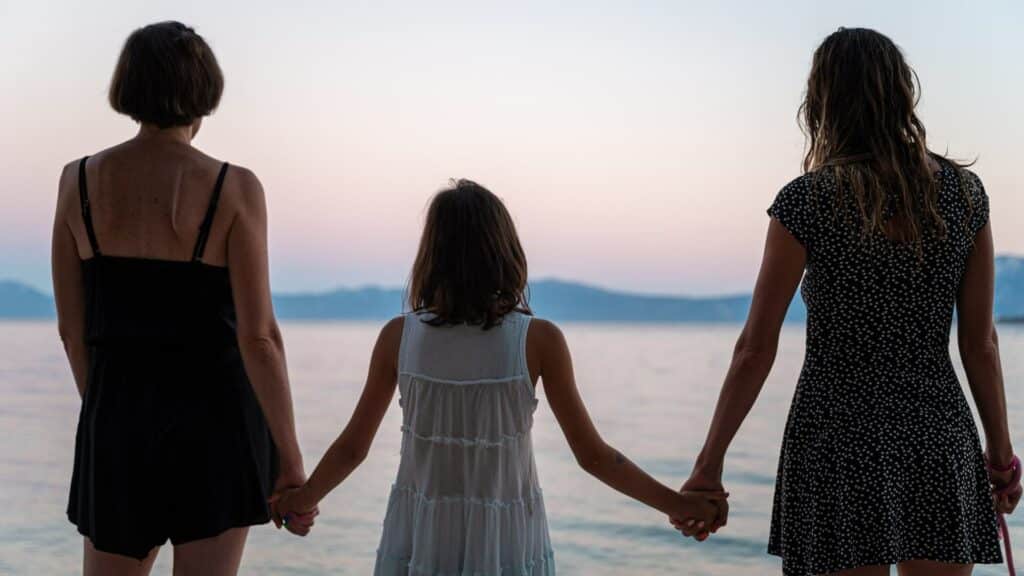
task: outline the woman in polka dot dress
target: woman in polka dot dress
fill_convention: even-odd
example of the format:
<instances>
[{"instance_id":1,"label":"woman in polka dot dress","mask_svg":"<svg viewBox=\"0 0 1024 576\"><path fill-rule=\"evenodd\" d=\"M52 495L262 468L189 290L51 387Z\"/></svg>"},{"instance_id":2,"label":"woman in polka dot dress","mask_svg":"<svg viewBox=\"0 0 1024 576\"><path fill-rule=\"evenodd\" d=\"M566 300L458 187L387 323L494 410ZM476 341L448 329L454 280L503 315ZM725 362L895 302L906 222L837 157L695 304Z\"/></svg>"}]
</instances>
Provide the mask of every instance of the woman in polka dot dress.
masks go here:
<instances>
[{"instance_id":1,"label":"woman in polka dot dress","mask_svg":"<svg viewBox=\"0 0 1024 576\"><path fill-rule=\"evenodd\" d=\"M827 38L816 52L801 112L809 142L804 175L784 187L768 211L771 218L762 266L749 315L722 390L708 437L685 489L722 491L721 475L727 447L756 398L774 360L779 331L796 288L803 277L802 295L808 309L806 356L787 423L778 470L769 552L782 557L785 575L883 575L895 564L902 576L970 574L973 564L1002 562L995 511L1011 512L1020 496L1019 487L996 497L991 490L1012 484L1012 456L997 343L992 317L994 261L988 202L981 180L966 168L927 150L923 125L915 114L915 77L896 46L885 36L867 29L841 29ZM961 356L985 434L990 469L949 354L949 342L955 307Z\"/></svg>"}]
</instances>

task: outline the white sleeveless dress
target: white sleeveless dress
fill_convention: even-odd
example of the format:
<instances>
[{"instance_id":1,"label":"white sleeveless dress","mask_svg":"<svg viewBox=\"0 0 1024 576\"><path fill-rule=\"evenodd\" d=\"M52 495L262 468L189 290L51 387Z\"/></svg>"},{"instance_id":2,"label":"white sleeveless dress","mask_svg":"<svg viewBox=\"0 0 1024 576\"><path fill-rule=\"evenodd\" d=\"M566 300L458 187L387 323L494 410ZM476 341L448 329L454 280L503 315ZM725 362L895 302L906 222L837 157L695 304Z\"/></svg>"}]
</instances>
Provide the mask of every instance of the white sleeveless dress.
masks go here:
<instances>
[{"instance_id":1,"label":"white sleeveless dress","mask_svg":"<svg viewBox=\"0 0 1024 576\"><path fill-rule=\"evenodd\" d=\"M380 576L544 576L556 574L544 506L533 457L531 430L537 401L526 363L525 346L529 316L512 312L499 325L485 331L478 326L432 326L422 321L427 316L409 313L405 318L399 357L399 386L403 413L401 466L390 496L374 574Z\"/></svg>"}]
</instances>

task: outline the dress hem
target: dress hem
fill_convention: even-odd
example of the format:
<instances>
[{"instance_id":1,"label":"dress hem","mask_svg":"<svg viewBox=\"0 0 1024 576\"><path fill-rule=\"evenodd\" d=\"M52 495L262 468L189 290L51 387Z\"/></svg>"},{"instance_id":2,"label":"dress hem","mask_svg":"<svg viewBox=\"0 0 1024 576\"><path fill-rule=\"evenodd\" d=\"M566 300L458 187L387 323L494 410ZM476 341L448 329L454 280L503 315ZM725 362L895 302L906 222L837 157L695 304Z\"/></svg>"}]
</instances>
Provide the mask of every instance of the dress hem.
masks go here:
<instances>
[{"instance_id":1,"label":"dress hem","mask_svg":"<svg viewBox=\"0 0 1024 576\"><path fill-rule=\"evenodd\" d=\"M69 513L68 519L76 528L79 534L89 540L93 547L98 551L132 558L140 561L146 558L154 549L162 546L170 541L173 547L201 540L218 536L229 530L269 524L270 520L269 515L255 519L227 523L211 530L199 530L182 538L166 537L148 547L141 556L131 552L127 552L121 547L103 542L98 544L91 534L76 521Z\"/></svg>"},{"instance_id":2,"label":"dress hem","mask_svg":"<svg viewBox=\"0 0 1024 576\"><path fill-rule=\"evenodd\" d=\"M877 562L873 560L843 563L825 566L812 571L808 568L787 568L783 564L782 571L785 576L805 576L823 574L829 574L868 566L885 565L894 565L904 562L919 560L953 564L970 564L997 565L1005 563L1000 552L998 560L986 559L977 560L958 558L939 558L932 555L922 554L901 554L894 557L881 558ZM779 558L785 561L785 556L783 552L769 548L768 554Z\"/></svg>"},{"instance_id":3,"label":"dress hem","mask_svg":"<svg viewBox=\"0 0 1024 576\"><path fill-rule=\"evenodd\" d=\"M484 572L469 570L462 570L455 572L439 572L414 563L412 557L401 557L388 554L379 550L377 552L378 563L382 561L386 563L404 565L412 575L421 576L503 576L507 574L528 574L539 568L546 570L554 560L554 550L548 549L543 553L534 557L531 561L519 564L512 564L500 567L497 572L491 571Z\"/></svg>"}]
</instances>

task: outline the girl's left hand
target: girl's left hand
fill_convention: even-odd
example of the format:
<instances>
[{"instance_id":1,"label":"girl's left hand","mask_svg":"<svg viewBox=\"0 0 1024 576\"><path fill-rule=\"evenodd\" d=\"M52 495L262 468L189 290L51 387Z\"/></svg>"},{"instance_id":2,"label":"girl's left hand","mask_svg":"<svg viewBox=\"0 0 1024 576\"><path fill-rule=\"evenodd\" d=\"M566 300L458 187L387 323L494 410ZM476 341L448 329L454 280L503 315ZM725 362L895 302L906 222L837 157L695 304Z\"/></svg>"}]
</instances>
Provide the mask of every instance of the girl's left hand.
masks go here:
<instances>
[{"instance_id":1,"label":"girl's left hand","mask_svg":"<svg viewBox=\"0 0 1024 576\"><path fill-rule=\"evenodd\" d=\"M295 489L304 485L307 479L302 462L291 464L281 462L279 475L278 474L272 494L268 502L271 506L272 519L276 527L280 529L283 525L282 519L276 510L275 502L279 499L282 494L289 490Z\"/></svg>"},{"instance_id":2,"label":"girl's left hand","mask_svg":"<svg viewBox=\"0 0 1024 576\"><path fill-rule=\"evenodd\" d=\"M304 495L304 489L300 488L290 489L275 495L271 500L271 508L275 523L279 529L282 525L290 532L299 536L304 536L308 535L315 523L315 517L320 513L317 506L307 504Z\"/></svg>"}]
</instances>

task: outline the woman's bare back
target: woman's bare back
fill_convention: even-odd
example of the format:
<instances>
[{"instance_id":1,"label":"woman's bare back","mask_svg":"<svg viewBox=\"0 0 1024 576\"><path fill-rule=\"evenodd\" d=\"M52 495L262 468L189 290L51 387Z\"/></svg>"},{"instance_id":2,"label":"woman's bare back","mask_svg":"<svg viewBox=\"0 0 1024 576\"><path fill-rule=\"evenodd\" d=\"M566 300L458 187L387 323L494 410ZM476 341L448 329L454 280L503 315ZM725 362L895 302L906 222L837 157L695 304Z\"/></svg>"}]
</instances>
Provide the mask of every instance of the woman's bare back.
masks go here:
<instances>
[{"instance_id":1,"label":"woman's bare back","mask_svg":"<svg viewBox=\"0 0 1024 576\"><path fill-rule=\"evenodd\" d=\"M223 163L176 139L141 136L90 156L85 168L92 218L96 236L104 254L111 256L183 261L190 259L199 233L200 226L209 206L218 175ZM246 170L233 166L227 173L203 259L208 264L222 266L227 264L227 236L238 207L238 200L244 184L252 175ZM80 257L85 260L93 256L80 208L78 182L78 161L66 166L61 186L61 211L75 239Z\"/></svg>"}]
</instances>

